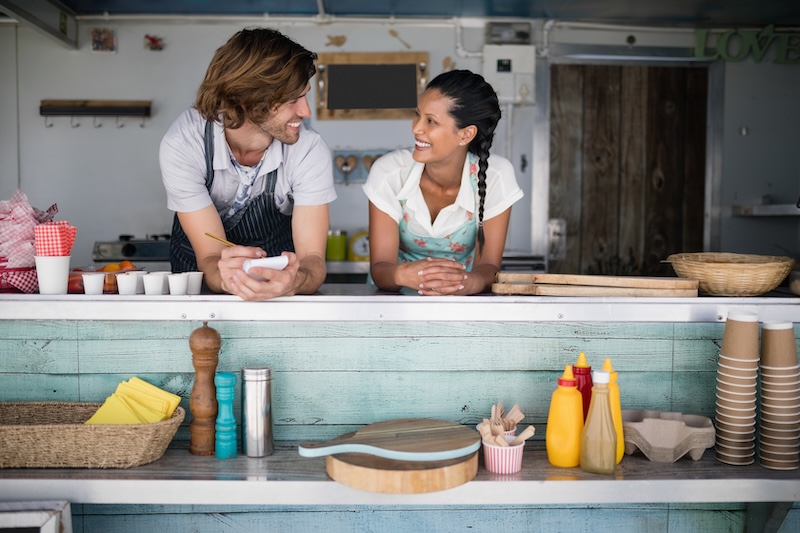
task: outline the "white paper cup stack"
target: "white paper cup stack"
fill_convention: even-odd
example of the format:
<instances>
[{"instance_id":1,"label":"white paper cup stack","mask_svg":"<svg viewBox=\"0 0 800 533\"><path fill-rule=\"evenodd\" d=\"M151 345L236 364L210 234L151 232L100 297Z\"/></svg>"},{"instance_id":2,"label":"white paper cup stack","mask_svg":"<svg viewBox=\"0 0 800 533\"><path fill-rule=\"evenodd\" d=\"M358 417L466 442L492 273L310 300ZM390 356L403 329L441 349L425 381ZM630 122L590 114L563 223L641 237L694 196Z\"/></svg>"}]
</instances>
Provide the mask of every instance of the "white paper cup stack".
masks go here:
<instances>
[{"instance_id":1,"label":"white paper cup stack","mask_svg":"<svg viewBox=\"0 0 800 533\"><path fill-rule=\"evenodd\" d=\"M760 375L761 382L759 441L759 462L763 467L779 470L792 470L800 467L800 372L793 323L789 322L763 323L762 329Z\"/></svg>"},{"instance_id":2,"label":"white paper cup stack","mask_svg":"<svg viewBox=\"0 0 800 533\"><path fill-rule=\"evenodd\" d=\"M718 363L716 393L716 433L715 456L718 461L734 465L753 464L755 455L756 399L759 358L758 321L757 315L742 313L729 315L726 321Z\"/></svg>"}]
</instances>

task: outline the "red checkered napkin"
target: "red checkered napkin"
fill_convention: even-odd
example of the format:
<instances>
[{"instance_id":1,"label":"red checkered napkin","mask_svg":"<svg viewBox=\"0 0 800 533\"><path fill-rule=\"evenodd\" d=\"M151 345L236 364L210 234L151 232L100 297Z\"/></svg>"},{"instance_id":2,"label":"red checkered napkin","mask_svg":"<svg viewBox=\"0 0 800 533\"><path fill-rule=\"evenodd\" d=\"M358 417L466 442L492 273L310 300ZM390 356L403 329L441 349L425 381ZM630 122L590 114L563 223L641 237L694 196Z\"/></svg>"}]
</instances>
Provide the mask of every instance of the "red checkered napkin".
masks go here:
<instances>
[{"instance_id":1,"label":"red checkered napkin","mask_svg":"<svg viewBox=\"0 0 800 533\"><path fill-rule=\"evenodd\" d=\"M35 243L36 255L43 256L67 256L71 254L71 250L75 240L77 228L69 225L68 221L59 221L40 224L34 227Z\"/></svg>"}]
</instances>

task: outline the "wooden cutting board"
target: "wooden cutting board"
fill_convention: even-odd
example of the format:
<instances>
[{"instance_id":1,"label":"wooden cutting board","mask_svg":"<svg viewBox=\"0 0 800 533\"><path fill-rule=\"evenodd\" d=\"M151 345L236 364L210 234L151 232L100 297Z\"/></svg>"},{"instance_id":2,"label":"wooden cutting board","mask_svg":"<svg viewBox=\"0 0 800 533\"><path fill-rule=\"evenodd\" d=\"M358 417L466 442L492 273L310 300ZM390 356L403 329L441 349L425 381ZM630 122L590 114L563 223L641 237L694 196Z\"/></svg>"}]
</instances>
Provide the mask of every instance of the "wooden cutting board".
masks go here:
<instances>
[{"instance_id":1,"label":"wooden cutting board","mask_svg":"<svg viewBox=\"0 0 800 533\"><path fill-rule=\"evenodd\" d=\"M332 455L326 456L326 471L333 480L350 487L366 491L397 494L413 494L440 491L458 486L474 479L477 474L478 460L478 452L473 452L469 456L443 461L399 461L358 453Z\"/></svg>"},{"instance_id":2,"label":"wooden cutting board","mask_svg":"<svg viewBox=\"0 0 800 533\"><path fill-rule=\"evenodd\" d=\"M492 292L499 294L517 294L547 296L616 296L627 297L631 296L646 297L697 297L698 280L672 278L621 276L605 276L498 272L497 282L492 285Z\"/></svg>"},{"instance_id":3,"label":"wooden cutting board","mask_svg":"<svg viewBox=\"0 0 800 533\"><path fill-rule=\"evenodd\" d=\"M300 455L306 457L326 456L326 471L333 480L357 489L384 493L423 493L443 490L457 486L473 479L477 473L477 451L480 446L480 434L475 430L456 423L432 419L400 419L374 423L326 442L303 444L298 449Z\"/></svg>"},{"instance_id":4,"label":"wooden cutting board","mask_svg":"<svg viewBox=\"0 0 800 533\"><path fill-rule=\"evenodd\" d=\"M453 422L431 419L408 418L386 421L370 424L358 430L325 442L302 444L298 449L300 455L306 457L318 457L336 454L355 453L366 454L398 461L446 461L451 459L462 458L478 450L480 446L480 434L475 430Z\"/></svg>"}]
</instances>

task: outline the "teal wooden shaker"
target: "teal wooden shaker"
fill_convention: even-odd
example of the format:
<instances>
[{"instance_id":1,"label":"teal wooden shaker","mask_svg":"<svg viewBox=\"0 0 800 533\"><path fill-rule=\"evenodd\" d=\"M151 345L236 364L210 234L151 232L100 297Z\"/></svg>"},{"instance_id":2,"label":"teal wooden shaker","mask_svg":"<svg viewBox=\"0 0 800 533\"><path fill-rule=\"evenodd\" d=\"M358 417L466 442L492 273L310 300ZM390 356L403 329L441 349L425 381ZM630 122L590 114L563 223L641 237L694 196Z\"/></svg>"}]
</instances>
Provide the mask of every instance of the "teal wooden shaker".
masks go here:
<instances>
[{"instance_id":1,"label":"teal wooden shaker","mask_svg":"<svg viewBox=\"0 0 800 533\"><path fill-rule=\"evenodd\" d=\"M236 422L234 415L233 408L234 391L236 382L236 374L228 372L220 372L215 375L214 382L216 386L216 394L218 405L218 415L216 420L215 433L215 456L219 459L229 459L237 456L237 449Z\"/></svg>"}]
</instances>

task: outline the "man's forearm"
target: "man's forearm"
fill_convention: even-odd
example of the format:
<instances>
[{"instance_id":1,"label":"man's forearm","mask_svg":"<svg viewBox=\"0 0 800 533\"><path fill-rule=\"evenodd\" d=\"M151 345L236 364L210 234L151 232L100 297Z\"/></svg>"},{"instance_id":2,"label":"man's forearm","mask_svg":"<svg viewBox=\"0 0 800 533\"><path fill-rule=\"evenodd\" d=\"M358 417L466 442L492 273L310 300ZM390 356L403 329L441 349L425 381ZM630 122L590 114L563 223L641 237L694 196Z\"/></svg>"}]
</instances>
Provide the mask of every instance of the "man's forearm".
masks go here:
<instances>
[{"instance_id":1,"label":"man's forearm","mask_svg":"<svg viewBox=\"0 0 800 533\"><path fill-rule=\"evenodd\" d=\"M324 282L326 275L326 263L324 258L318 255L307 255L300 260L297 275L297 281L294 294L314 294Z\"/></svg>"}]
</instances>

